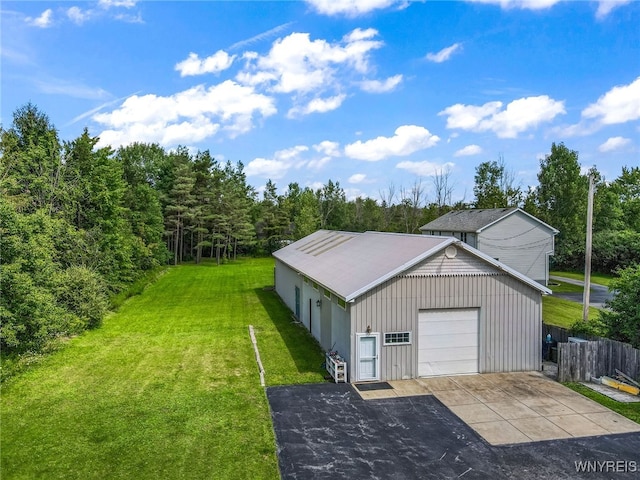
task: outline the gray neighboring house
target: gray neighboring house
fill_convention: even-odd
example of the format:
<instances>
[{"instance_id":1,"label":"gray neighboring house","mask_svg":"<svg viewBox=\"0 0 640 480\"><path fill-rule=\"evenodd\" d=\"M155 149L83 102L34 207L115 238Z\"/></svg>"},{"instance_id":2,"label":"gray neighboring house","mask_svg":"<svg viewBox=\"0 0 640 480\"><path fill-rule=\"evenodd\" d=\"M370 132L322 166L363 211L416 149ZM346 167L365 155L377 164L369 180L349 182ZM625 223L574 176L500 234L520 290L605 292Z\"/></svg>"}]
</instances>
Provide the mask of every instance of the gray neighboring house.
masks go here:
<instances>
[{"instance_id":1,"label":"gray neighboring house","mask_svg":"<svg viewBox=\"0 0 640 480\"><path fill-rule=\"evenodd\" d=\"M549 257L554 254L554 240L559 231L519 208L508 208L460 210L452 211L421 227L421 232L425 234L453 236L544 285L548 285L549 277Z\"/></svg>"},{"instance_id":2,"label":"gray neighboring house","mask_svg":"<svg viewBox=\"0 0 640 480\"><path fill-rule=\"evenodd\" d=\"M337 351L348 363L348 379L353 382L395 380L437 375L540 370L541 359L542 295L551 293L549 289L455 238L373 232L359 233L320 230L275 252L275 289L284 302L326 351Z\"/></svg>"}]
</instances>

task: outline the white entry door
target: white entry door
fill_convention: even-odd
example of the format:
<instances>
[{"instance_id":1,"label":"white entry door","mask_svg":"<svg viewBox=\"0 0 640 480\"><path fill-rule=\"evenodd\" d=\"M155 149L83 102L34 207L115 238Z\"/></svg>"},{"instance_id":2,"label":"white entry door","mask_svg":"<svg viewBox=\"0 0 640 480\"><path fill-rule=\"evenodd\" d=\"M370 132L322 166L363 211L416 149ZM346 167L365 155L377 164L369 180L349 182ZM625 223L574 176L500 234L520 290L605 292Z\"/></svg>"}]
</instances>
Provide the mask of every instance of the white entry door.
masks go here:
<instances>
[{"instance_id":1,"label":"white entry door","mask_svg":"<svg viewBox=\"0 0 640 480\"><path fill-rule=\"evenodd\" d=\"M479 346L478 333L479 313L478 309L444 309L419 311L418 376L447 375L477 373L479 369Z\"/></svg>"},{"instance_id":2,"label":"white entry door","mask_svg":"<svg viewBox=\"0 0 640 480\"><path fill-rule=\"evenodd\" d=\"M357 334L357 355L358 359L357 374L357 380L360 381L380 380L379 365L379 333L373 333L371 334Z\"/></svg>"}]
</instances>

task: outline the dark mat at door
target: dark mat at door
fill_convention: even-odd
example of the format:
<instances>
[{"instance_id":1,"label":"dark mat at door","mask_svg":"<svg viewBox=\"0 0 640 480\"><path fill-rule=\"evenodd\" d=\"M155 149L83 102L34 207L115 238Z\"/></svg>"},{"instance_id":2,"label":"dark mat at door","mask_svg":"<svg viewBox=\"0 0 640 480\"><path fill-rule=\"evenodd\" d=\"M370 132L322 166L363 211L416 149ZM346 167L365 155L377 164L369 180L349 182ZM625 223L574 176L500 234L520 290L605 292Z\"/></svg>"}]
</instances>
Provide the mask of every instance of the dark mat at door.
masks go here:
<instances>
[{"instance_id":1,"label":"dark mat at door","mask_svg":"<svg viewBox=\"0 0 640 480\"><path fill-rule=\"evenodd\" d=\"M386 390L394 388L387 382L375 382L377 383L373 383L353 384L359 391L365 391Z\"/></svg>"}]
</instances>

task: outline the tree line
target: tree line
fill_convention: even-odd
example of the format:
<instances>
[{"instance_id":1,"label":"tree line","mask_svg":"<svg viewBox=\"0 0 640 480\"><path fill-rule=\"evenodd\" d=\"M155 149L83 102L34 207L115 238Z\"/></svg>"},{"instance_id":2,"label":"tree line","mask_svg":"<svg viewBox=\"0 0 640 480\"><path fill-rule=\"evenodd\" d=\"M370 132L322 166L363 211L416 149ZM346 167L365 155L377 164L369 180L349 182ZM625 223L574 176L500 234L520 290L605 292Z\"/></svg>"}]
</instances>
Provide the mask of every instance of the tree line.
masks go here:
<instances>
[{"instance_id":1,"label":"tree line","mask_svg":"<svg viewBox=\"0 0 640 480\"><path fill-rule=\"evenodd\" d=\"M473 201L452 202L453 183L451 171L442 171L425 181L418 179L408 188L388 185L376 199L365 197L348 199L339 182L329 181L316 190L291 182L282 194L270 179L260 194L247 183L242 162L219 162L206 151L192 152L184 146L168 151L156 144L135 143L118 149L96 147L98 140L86 130L74 141L60 141L55 125L35 106L29 103L15 111L11 127L0 129L0 254L2 277L0 284L0 346L5 353L40 349L50 339L98 326L109 306L109 298L145 273L163 265L208 260L220 264L241 255L266 255L321 228L354 231L370 230L419 233L419 227L453 209L519 206L559 230L555 260L559 268L581 268L584 256L587 177L581 173L577 152L555 143L540 164L538 187L523 189L502 158L477 165ZM597 185L594 231L594 270L606 272L637 262L640 257L640 168L624 168L618 178L608 182L592 169Z\"/></svg>"}]
</instances>

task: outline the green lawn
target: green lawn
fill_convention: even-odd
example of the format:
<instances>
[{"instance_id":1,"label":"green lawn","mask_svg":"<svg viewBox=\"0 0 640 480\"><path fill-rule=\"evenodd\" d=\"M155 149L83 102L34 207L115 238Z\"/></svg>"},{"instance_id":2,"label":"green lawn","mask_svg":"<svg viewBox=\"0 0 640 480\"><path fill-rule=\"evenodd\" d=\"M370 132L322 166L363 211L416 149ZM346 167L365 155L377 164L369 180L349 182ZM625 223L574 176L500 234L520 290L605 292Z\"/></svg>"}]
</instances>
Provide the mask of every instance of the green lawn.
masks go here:
<instances>
[{"instance_id":1,"label":"green lawn","mask_svg":"<svg viewBox=\"0 0 640 480\"><path fill-rule=\"evenodd\" d=\"M551 280L550 285L547 287L552 290L554 294L557 293L578 293L578 292L582 293L584 289L582 286L577 285L563 282L559 281Z\"/></svg>"},{"instance_id":2,"label":"green lawn","mask_svg":"<svg viewBox=\"0 0 640 480\"><path fill-rule=\"evenodd\" d=\"M597 392L579 383L565 383L566 386L597 402L606 407L640 424L640 402L627 403L619 402Z\"/></svg>"},{"instance_id":3,"label":"green lawn","mask_svg":"<svg viewBox=\"0 0 640 480\"><path fill-rule=\"evenodd\" d=\"M610 281L616 276L605 274L592 272L591 277L591 282L601 285L609 286ZM553 276L558 276L572 279L577 280L584 281L584 272L575 272L557 271L553 271L549 274Z\"/></svg>"},{"instance_id":4,"label":"green lawn","mask_svg":"<svg viewBox=\"0 0 640 480\"><path fill-rule=\"evenodd\" d=\"M543 312L542 314L544 323L559 326L565 328L569 328L578 320L582 319L583 309L582 304L577 303L572 301L556 297L548 296L543 296ZM599 310L593 307L589 307L589 319L594 319L598 317Z\"/></svg>"},{"instance_id":5,"label":"green lawn","mask_svg":"<svg viewBox=\"0 0 640 480\"><path fill-rule=\"evenodd\" d=\"M321 351L305 330L291 322L290 313L266 286L272 284L273 266L272 259L248 259L221 266L207 265L172 268L141 295L129 299L118 312L105 320L102 327L71 340L63 349L3 384L0 417L0 476L3 480L32 478L99 479L279 478L275 441L266 393L259 383L258 371L247 327L254 325L268 385L323 381Z\"/></svg>"}]
</instances>

